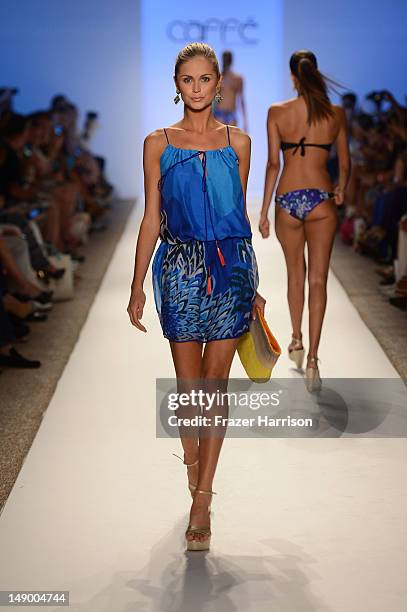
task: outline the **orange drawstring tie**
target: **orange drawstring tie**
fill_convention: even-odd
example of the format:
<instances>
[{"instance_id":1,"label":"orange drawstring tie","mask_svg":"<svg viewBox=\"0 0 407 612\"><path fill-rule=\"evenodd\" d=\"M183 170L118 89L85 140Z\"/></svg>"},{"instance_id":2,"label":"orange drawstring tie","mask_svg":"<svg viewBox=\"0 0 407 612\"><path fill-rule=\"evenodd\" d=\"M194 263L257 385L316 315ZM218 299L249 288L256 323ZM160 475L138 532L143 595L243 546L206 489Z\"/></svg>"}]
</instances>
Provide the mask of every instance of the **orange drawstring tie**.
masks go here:
<instances>
[{"instance_id":1,"label":"orange drawstring tie","mask_svg":"<svg viewBox=\"0 0 407 612\"><path fill-rule=\"evenodd\" d=\"M210 266L208 266L208 270L207 287L207 294L211 294L212 290L211 279L210 270Z\"/></svg>"},{"instance_id":2,"label":"orange drawstring tie","mask_svg":"<svg viewBox=\"0 0 407 612\"><path fill-rule=\"evenodd\" d=\"M212 290L212 283L211 279L210 266L208 266L207 290L207 294L211 294ZM217 240L215 240L218 254L222 266L226 266L225 259L218 244Z\"/></svg>"},{"instance_id":3,"label":"orange drawstring tie","mask_svg":"<svg viewBox=\"0 0 407 612\"><path fill-rule=\"evenodd\" d=\"M221 265L224 266L225 264L225 260L223 255L218 244L217 240L215 240L219 258L221 262Z\"/></svg>"}]
</instances>

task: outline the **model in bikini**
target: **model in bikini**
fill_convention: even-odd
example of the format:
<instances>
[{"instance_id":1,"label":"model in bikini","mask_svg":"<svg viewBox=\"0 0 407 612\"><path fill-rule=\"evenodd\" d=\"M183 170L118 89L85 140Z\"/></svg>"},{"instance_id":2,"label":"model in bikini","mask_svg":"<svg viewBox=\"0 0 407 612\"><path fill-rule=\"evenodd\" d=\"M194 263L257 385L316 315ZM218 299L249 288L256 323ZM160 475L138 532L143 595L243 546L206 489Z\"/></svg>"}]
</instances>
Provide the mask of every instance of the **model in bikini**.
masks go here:
<instances>
[{"instance_id":1,"label":"model in bikini","mask_svg":"<svg viewBox=\"0 0 407 612\"><path fill-rule=\"evenodd\" d=\"M276 191L275 223L276 235L282 247L287 267L288 283L288 300L292 326L292 339L288 349L289 356L296 364L297 368L302 368L304 353L301 328L304 303L306 268L304 250L307 243L309 298L309 346L305 376L308 391L318 391L321 385L317 356L327 299L327 281L330 258L338 222L337 207L343 203L345 190L349 179L350 165L345 114L342 108L331 103L327 92L330 81L319 71L315 55L310 51L302 50L294 53L290 59L291 78L298 94L297 98L274 104L269 108L267 121L268 141L268 159L266 171L263 202L259 224L260 232L265 239L270 233L268 212L280 170L280 148L283 152L284 165ZM339 162L339 178L337 187L333 187L326 166L330 148L335 141L337 147Z\"/></svg>"},{"instance_id":2,"label":"model in bikini","mask_svg":"<svg viewBox=\"0 0 407 612\"><path fill-rule=\"evenodd\" d=\"M232 51L224 51L222 55L222 61L223 65L222 69L221 90L220 89L221 96L220 100L214 106L214 116L220 122L234 126L238 126L237 106L240 105L241 113L243 121L243 130L247 132L248 130L247 116L244 92L244 81L243 77L232 70L233 56Z\"/></svg>"}]
</instances>

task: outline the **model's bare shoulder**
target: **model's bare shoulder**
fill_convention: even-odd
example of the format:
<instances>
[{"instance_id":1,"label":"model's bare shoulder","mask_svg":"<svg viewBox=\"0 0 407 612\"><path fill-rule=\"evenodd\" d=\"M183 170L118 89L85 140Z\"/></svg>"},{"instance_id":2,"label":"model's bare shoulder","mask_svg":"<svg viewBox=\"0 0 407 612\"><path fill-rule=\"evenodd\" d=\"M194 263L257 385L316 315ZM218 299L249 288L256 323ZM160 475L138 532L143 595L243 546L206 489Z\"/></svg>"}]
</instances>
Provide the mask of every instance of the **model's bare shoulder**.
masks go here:
<instances>
[{"instance_id":1,"label":"model's bare shoulder","mask_svg":"<svg viewBox=\"0 0 407 612\"><path fill-rule=\"evenodd\" d=\"M165 133L163 128L160 128L150 133L146 136L144 140L144 144L150 148L160 147L160 145L164 144L166 141Z\"/></svg>"},{"instance_id":2,"label":"model's bare shoulder","mask_svg":"<svg viewBox=\"0 0 407 612\"><path fill-rule=\"evenodd\" d=\"M249 135L238 127L236 126L229 126L230 133L232 144L238 148L246 149L246 148L250 149L251 143L251 139Z\"/></svg>"},{"instance_id":3,"label":"model's bare shoulder","mask_svg":"<svg viewBox=\"0 0 407 612\"><path fill-rule=\"evenodd\" d=\"M165 149L167 142L163 128L160 128L152 132L147 135L144 140L144 151L145 155L152 157L159 157Z\"/></svg>"},{"instance_id":4,"label":"model's bare shoulder","mask_svg":"<svg viewBox=\"0 0 407 612\"><path fill-rule=\"evenodd\" d=\"M332 108L336 117L340 122L344 122L346 120L346 116L345 111L343 107L339 105L331 104Z\"/></svg>"},{"instance_id":5,"label":"model's bare shoulder","mask_svg":"<svg viewBox=\"0 0 407 612\"><path fill-rule=\"evenodd\" d=\"M287 105L286 107L287 101L281 101L283 102L278 102L274 103L269 107L268 112L268 118L272 120L278 119L287 107Z\"/></svg>"},{"instance_id":6,"label":"model's bare shoulder","mask_svg":"<svg viewBox=\"0 0 407 612\"><path fill-rule=\"evenodd\" d=\"M294 98L292 98L277 102L272 105L278 112L284 112L288 110L292 109L298 106L299 102L298 96Z\"/></svg>"}]
</instances>

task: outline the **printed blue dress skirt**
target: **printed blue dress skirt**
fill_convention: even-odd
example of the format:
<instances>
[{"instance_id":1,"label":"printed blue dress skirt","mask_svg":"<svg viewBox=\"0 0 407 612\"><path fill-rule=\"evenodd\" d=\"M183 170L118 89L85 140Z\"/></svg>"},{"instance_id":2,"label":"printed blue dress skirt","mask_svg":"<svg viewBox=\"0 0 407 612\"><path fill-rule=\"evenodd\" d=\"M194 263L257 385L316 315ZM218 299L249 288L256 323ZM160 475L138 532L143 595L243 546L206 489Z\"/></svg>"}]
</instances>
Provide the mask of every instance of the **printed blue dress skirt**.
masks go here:
<instances>
[{"instance_id":1,"label":"printed blue dress skirt","mask_svg":"<svg viewBox=\"0 0 407 612\"><path fill-rule=\"evenodd\" d=\"M229 129L227 128L229 144L223 148L205 151L177 148L168 142L160 160L161 176L158 186L161 194L160 244L152 261L152 279L155 303L164 337L172 341L197 341L202 342L239 337L249 329L252 308L259 282L258 268L252 244L252 232L244 210L244 197L238 167L238 157L230 144Z\"/></svg>"}]
</instances>

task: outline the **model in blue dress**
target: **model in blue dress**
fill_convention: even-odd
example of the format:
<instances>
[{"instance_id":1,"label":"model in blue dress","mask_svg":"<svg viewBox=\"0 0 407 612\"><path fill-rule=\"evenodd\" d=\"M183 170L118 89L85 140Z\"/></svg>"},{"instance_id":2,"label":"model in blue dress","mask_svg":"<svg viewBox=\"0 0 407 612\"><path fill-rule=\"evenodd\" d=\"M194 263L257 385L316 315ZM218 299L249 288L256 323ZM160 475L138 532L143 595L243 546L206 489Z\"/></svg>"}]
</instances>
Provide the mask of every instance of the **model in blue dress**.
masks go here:
<instances>
[{"instance_id":1,"label":"model in blue dress","mask_svg":"<svg viewBox=\"0 0 407 612\"><path fill-rule=\"evenodd\" d=\"M160 244L153 259L152 272L155 302L164 336L173 341L195 341L205 342L239 337L249 329L250 317L259 282L257 263L251 242L252 234L249 222L245 214L244 197L238 167L239 159L231 145L229 127L225 126L225 146L217 149L204 151L179 148L172 145L168 136L170 130L164 130L167 140L167 145L160 159L161 177L158 185L161 195Z\"/></svg>"},{"instance_id":2,"label":"model in blue dress","mask_svg":"<svg viewBox=\"0 0 407 612\"><path fill-rule=\"evenodd\" d=\"M221 74L214 50L205 43L193 42L182 48L177 57L173 76L176 89L175 104L182 98L184 105L183 119L168 128L160 128L148 135L144 142L143 162L144 166L145 210L138 237L130 301L127 309L133 325L143 332L147 331L141 321L146 298L143 285L152 255L152 279L155 303L164 336L169 340L177 381L177 392L189 392L191 383L195 390L226 392L232 363L240 337L247 331L258 307L263 314L266 301L258 292L259 277L256 259L252 245L252 233L246 210L245 195L250 163L250 137L235 126L225 126L213 117L212 104L220 95ZM212 486L226 427L198 427L196 431L178 424L188 478L188 486L193 498L186 536L188 550L208 550L211 537L210 506L213 493ZM215 398L210 407L199 405L209 420L216 415L228 418L228 404ZM176 410L176 416L181 418L195 415L195 408L189 405ZM154 254L158 238L160 242Z\"/></svg>"}]
</instances>

